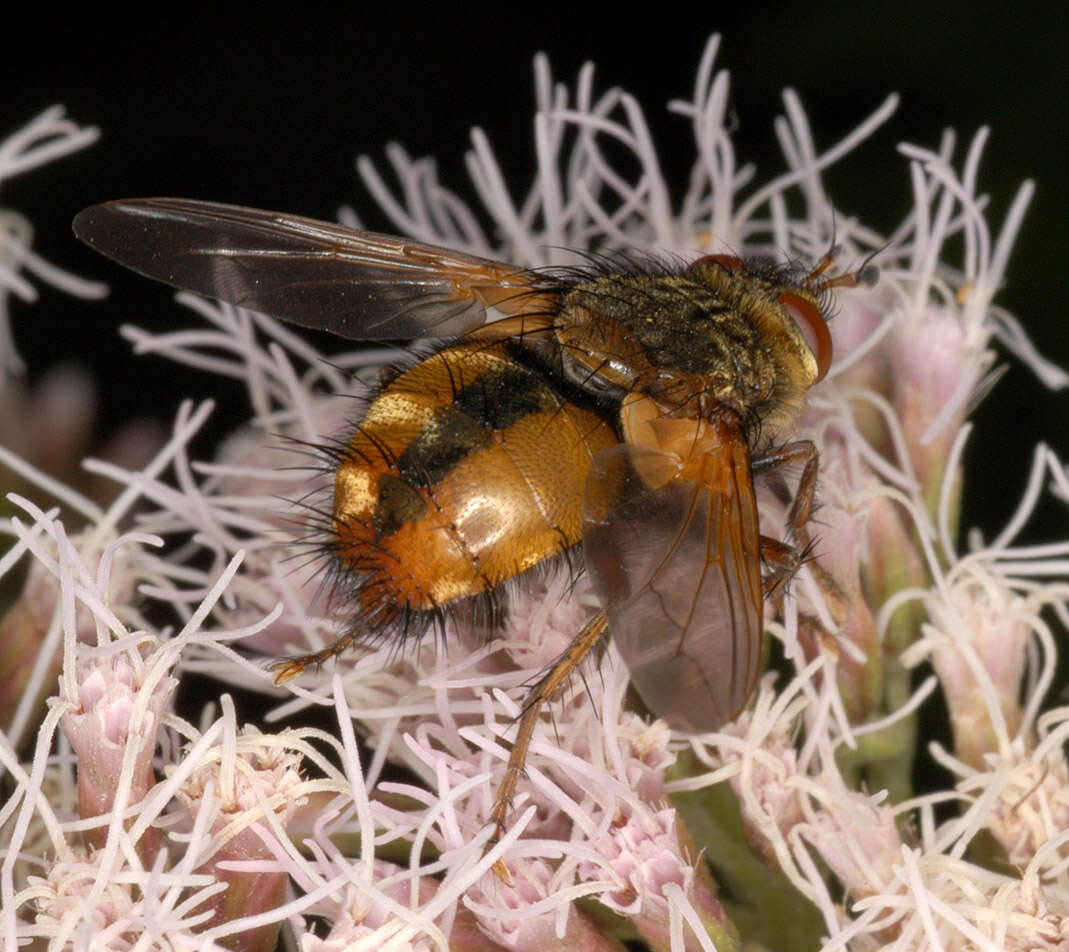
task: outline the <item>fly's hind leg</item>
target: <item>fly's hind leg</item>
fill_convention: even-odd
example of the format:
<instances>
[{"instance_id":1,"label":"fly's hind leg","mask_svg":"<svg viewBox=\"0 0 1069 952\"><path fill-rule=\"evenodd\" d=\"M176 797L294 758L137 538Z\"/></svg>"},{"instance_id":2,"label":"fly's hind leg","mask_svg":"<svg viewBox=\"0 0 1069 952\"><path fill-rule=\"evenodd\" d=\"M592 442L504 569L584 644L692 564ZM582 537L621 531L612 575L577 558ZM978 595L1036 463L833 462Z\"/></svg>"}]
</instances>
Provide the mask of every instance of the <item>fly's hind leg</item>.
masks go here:
<instances>
[{"instance_id":1,"label":"fly's hind leg","mask_svg":"<svg viewBox=\"0 0 1069 952\"><path fill-rule=\"evenodd\" d=\"M603 612L599 612L581 630L560 658L537 684L532 687L525 701L505 773L501 781L489 819L494 826L494 832L487 845L487 850L497 843L504 831L506 818L520 778L523 772L528 750L538 718L544 705L551 700L577 667L602 640L607 630L607 620ZM507 885L511 885L511 877L504 863L499 860L493 867L494 874Z\"/></svg>"}]
</instances>

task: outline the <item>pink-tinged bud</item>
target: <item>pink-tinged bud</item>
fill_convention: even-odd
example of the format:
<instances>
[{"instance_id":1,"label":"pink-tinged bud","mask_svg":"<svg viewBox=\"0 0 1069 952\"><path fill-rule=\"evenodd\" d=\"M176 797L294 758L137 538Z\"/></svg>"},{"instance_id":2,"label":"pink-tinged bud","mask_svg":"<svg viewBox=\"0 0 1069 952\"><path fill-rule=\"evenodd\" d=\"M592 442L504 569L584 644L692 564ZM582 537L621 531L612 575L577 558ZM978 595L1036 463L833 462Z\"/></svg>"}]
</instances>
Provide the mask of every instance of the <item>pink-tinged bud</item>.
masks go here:
<instances>
[{"instance_id":1,"label":"pink-tinged bud","mask_svg":"<svg viewBox=\"0 0 1069 952\"><path fill-rule=\"evenodd\" d=\"M816 854L836 876L849 896L856 900L892 890L898 878L895 866L901 856L902 842L892 809L878 804L880 797L874 798L841 788L834 798L825 791L823 809L811 812L809 821L799 825L798 831L813 847Z\"/></svg>"},{"instance_id":2,"label":"pink-tinged bud","mask_svg":"<svg viewBox=\"0 0 1069 952\"><path fill-rule=\"evenodd\" d=\"M893 596L906 589L925 587L930 583L930 577L916 539L917 528L900 502L881 492L870 497L866 504L865 530L867 542L866 559L862 566L863 585L873 605L883 605ZM881 651L889 659L896 659L916 639L923 616L923 608L915 603L905 603L898 607L888 621Z\"/></svg>"},{"instance_id":3,"label":"pink-tinged bud","mask_svg":"<svg viewBox=\"0 0 1069 952\"><path fill-rule=\"evenodd\" d=\"M375 862L373 877L365 877L361 869L348 869L348 874L363 881L363 889L348 885L338 891L338 897L328 896L314 910L331 924L329 930L321 937L309 933L302 938L301 952L343 952L361 941L368 950L390 943L401 952L430 952L435 946L419 934L409 942L399 941L396 933L402 927L391 915L391 907L409 909L413 891L409 880L398 875L402 871L388 863ZM429 879L421 879L415 888L416 901L421 905L433 897L436 884ZM488 942L484 947L474 946L479 952L497 952L498 947ZM450 949L454 948L450 935ZM397 927L391 930L391 923Z\"/></svg>"},{"instance_id":4,"label":"pink-tinged bud","mask_svg":"<svg viewBox=\"0 0 1069 952\"><path fill-rule=\"evenodd\" d=\"M26 703L22 695L38 659L38 654L52 625L60 603L60 584L53 571L35 559L29 563L27 578L20 593L0 622L0 725L6 729L18 706ZM131 597L135 581L131 563L131 554L136 547L117 546L112 550L107 595L111 604L122 604ZM96 636L96 621L92 612L82 602L75 602L75 639L84 645L93 642ZM53 690L62 659L58 646L48 668L55 674L36 677L42 697ZM65 540L72 550L83 548L90 535L89 531ZM99 554L99 542L90 542L90 550Z\"/></svg>"},{"instance_id":5,"label":"pink-tinged bud","mask_svg":"<svg viewBox=\"0 0 1069 952\"><path fill-rule=\"evenodd\" d=\"M127 878L111 877L101 864L107 854L97 851L88 856L76 855L50 863L46 877L29 877L36 913L33 919L32 934L38 941L47 937L54 948L135 949L149 934L158 937L152 948L160 948L159 936L171 937L169 947L178 949L194 938L178 914L173 911L179 900L179 889L169 890L145 871L131 871ZM204 952L222 952L221 946L209 942L196 946Z\"/></svg>"},{"instance_id":6,"label":"pink-tinged bud","mask_svg":"<svg viewBox=\"0 0 1069 952\"><path fill-rule=\"evenodd\" d=\"M457 909L452 930L449 935L449 946L450 952L507 952L507 947L495 942L483 931L475 914L465 905Z\"/></svg>"},{"instance_id":7,"label":"pink-tinged bud","mask_svg":"<svg viewBox=\"0 0 1069 952\"><path fill-rule=\"evenodd\" d=\"M863 586L863 573L871 547L866 520L870 499L863 494L860 477L849 472L846 456L838 442L821 458L826 467L821 483L821 506L809 531L812 535L814 564L811 568L815 587L797 585L801 611L798 636L808 661L828 650L837 651L836 675L843 704L852 723L862 723L879 708L883 693L884 659L867 593ZM830 631L825 629L823 619L830 617L835 627ZM839 643L825 641L830 634ZM819 608L810 599L820 599Z\"/></svg>"},{"instance_id":8,"label":"pink-tinged bud","mask_svg":"<svg viewBox=\"0 0 1069 952\"><path fill-rule=\"evenodd\" d=\"M744 836L751 847L771 868L777 865L777 851L805 815L805 800L799 780L805 775L798 765L798 753L791 742L794 726L793 717L769 721L771 695L766 686L761 687L757 705L723 730L721 734L734 743L720 745L719 754L724 764L736 767L728 780L737 800Z\"/></svg>"},{"instance_id":9,"label":"pink-tinged bud","mask_svg":"<svg viewBox=\"0 0 1069 952\"><path fill-rule=\"evenodd\" d=\"M618 881L618 889L599 895L599 901L634 925L652 950L667 952L671 947L671 921L685 907L694 912L706 937L700 940L695 933L695 921L688 921L683 930L685 950L698 950L711 938L717 948L731 948L735 941L734 930L716 895L715 886L687 834L681 834L676 812L671 808L653 809L646 805L632 806L621 804L621 812L609 828L591 844L603 859L600 863L580 863L580 878L597 881L608 876Z\"/></svg>"},{"instance_id":10,"label":"pink-tinged bud","mask_svg":"<svg viewBox=\"0 0 1069 952\"><path fill-rule=\"evenodd\" d=\"M948 307L932 307L918 314L905 316L898 322L890 340L894 385L894 401L910 461L929 514L935 517L951 448L965 419L969 404L961 395L971 393L979 381L983 364L959 310ZM933 429L933 423L950 406L956 407L937 432ZM955 487L961 475L954 475ZM958 509L955 496L954 512Z\"/></svg>"},{"instance_id":11,"label":"pink-tinged bud","mask_svg":"<svg viewBox=\"0 0 1069 952\"><path fill-rule=\"evenodd\" d=\"M833 394L878 394L888 398L893 389L893 377L886 346L872 346L888 329L888 318L895 308L895 298L889 281L881 280L873 289L853 289L837 298L840 309L831 324L834 350L837 356L829 375L829 387L834 387ZM851 420L859 436L882 453L890 449L884 424L876 407L866 400L853 400L850 405ZM825 407L824 411L809 409L803 416L803 422L819 419L832 408Z\"/></svg>"},{"instance_id":12,"label":"pink-tinged bud","mask_svg":"<svg viewBox=\"0 0 1069 952\"><path fill-rule=\"evenodd\" d=\"M624 774L628 787L645 802L652 803L663 800L667 771L676 762L676 754L670 749L671 733L664 721L654 721L648 724L632 712L623 712L618 725L619 736L625 743L621 745L624 761Z\"/></svg>"},{"instance_id":13,"label":"pink-tinged bud","mask_svg":"<svg viewBox=\"0 0 1069 952\"><path fill-rule=\"evenodd\" d=\"M134 932L137 920L136 905L132 886L106 881L103 890L99 889L99 853L91 859L81 858L54 863L49 869L47 879L33 878L37 893L35 924L44 935L53 934L65 927L75 934L91 931L101 934L108 930L121 936L126 932ZM99 893L92 908L87 908L86 900L95 893ZM78 924L71 930L73 918ZM132 934L129 941L136 941Z\"/></svg>"},{"instance_id":14,"label":"pink-tinged bud","mask_svg":"<svg viewBox=\"0 0 1069 952\"><path fill-rule=\"evenodd\" d=\"M29 575L21 593L0 620L0 730L9 731L17 708L22 701L31 675L43 645L56 608L57 588L54 577L41 563L35 561L29 567ZM40 680L39 703L53 689L62 661L58 640L54 645L46 676Z\"/></svg>"},{"instance_id":15,"label":"pink-tinged bud","mask_svg":"<svg viewBox=\"0 0 1069 952\"><path fill-rule=\"evenodd\" d=\"M468 902L486 935L500 946L518 952L568 952L579 949L595 952L619 952L619 943L601 931L593 918L581 909L563 898L562 884L553 866L541 859L531 859L515 865L511 870L512 884L506 885L487 874L483 883L471 891Z\"/></svg>"},{"instance_id":16,"label":"pink-tinged bud","mask_svg":"<svg viewBox=\"0 0 1069 952\"><path fill-rule=\"evenodd\" d=\"M78 668L78 709L64 713L59 724L78 757L79 810L83 819L101 818L101 824L86 831L84 835L87 846L101 850L108 837L108 818L116 803L117 793L123 792L123 808L140 802L156 781L152 762L158 739L162 713L169 709L171 698L178 682L169 676L162 677L148 687L142 687L143 668L140 673L120 653L109 657L83 661ZM138 849L145 866L151 865L159 845L159 832L148 830Z\"/></svg>"},{"instance_id":17,"label":"pink-tinged bud","mask_svg":"<svg viewBox=\"0 0 1069 952\"><path fill-rule=\"evenodd\" d=\"M1005 851L1007 864L1014 870L1024 870L1034 866L1042 875L1059 876L1069 855L1069 847L1065 843L1065 835L1069 827L1069 767L1062 755L1019 757L1005 764L999 772L968 778L962 784L964 791L975 796L989 794L992 783L999 783L996 804L984 817L984 826L996 839ZM1047 845L1060 841L1060 848L1052 849ZM1023 745L1017 744L1018 753Z\"/></svg>"},{"instance_id":18,"label":"pink-tinged bud","mask_svg":"<svg viewBox=\"0 0 1069 952\"><path fill-rule=\"evenodd\" d=\"M208 853L197 872L211 874L218 883L226 883L226 889L209 897L197 910L212 909L212 917L197 929L210 932L221 945L236 952L272 952L277 943L281 920L234 932L225 927L235 920L273 911L283 905L288 875L276 860L284 852L264 817L266 810L272 810L278 822L285 828L302 802L299 757L252 729L240 733L231 743L207 751L177 795L196 827L200 823L199 811L206 809L213 812L207 831L211 838L204 846ZM241 864L246 868L233 868L227 864Z\"/></svg>"},{"instance_id":19,"label":"pink-tinged bud","mask_svg":"<svg viewBox=\"0 0 1069 952\"><path fill-rule=\"evenodd\" d=\"M931 661L941 682L953 732L955 755L966 764L981 769L987 754L1001 750L1017 733L1024 715L1018 699L1025 670L1027 649L1034 632L1034 606L978 561L962 560L948 578L943 593L935 590L926 600L930 623L925 629L925 640L931 648Z\"/></svg>"}]
</instances>

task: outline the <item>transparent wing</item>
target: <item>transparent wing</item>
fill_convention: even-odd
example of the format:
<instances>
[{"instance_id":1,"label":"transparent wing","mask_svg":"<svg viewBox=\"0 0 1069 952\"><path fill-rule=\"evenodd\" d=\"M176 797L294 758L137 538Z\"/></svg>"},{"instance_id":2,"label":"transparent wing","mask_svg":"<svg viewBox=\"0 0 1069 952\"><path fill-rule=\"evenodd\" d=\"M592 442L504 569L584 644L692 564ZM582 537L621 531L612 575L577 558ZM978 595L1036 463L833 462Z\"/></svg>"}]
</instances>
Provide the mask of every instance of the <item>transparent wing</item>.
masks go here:
<instances>
[{"instance_id":1,"label":"transparent wing","mask_svg":"<svg viewBox=\"0 0 1069 952\"><path fill-rule=\"evenodd\" d=\"M694 732L714 730L738 714L752 691L757 675L763 627L758 524L747 447L740 437L728 439L702 460L696 477L684 477L685 468L680 457L639 445L620 444L597 454L586 483L583 538L586 566L608 618L610 635L628 664L634 686L652 712L678 728Z\"/></svg>"},{"instance_id":2,"label":"transparent wing","mask_svg":"<svg viewBox=\"0 0 1069 952\"><path fill-rule=\"evenodd\" d=\"M370 340L459 335L486 322L486 307L495 306L507 314L544 312L555 301L550 292L537 292L534 274L515 267L393 236L357 231L338 225L284 214L214 203L168 197L112 201L85 209L73 221L74 234L99 252L147 277L312 328L330 331L348 339Z\"/></svg>"}]
</instances>

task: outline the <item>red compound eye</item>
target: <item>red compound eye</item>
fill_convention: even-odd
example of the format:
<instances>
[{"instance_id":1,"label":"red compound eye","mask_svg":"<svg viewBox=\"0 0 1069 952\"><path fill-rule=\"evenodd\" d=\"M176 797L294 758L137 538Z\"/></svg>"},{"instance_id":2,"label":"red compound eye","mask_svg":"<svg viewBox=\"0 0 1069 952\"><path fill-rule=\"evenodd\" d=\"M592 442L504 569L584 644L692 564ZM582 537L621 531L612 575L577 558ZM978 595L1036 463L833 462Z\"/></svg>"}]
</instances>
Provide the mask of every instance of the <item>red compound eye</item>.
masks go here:
<instances>
[{"instance_id":1,"label":"red compound eye","mask_svg":"<svg viewBox=\"0 0 1069 952\"><path fill-rule=\"evenodd\" d=\"M817 363L818 372L816 382L824 378L830 366L832 358L832 343L827 325L820 311L812 302L796 294L786 293L778 296L778 301L793 319L804 337Z\"/></svg>"},{"instance_id":2,"label":"red compound eye","mask_svg":"<svg viewBox=\"0 0 1069 952\"><path fill-rule=\"evenodd\" d=\"M718 264L730 271L738 271L742 269L744 264L742 259L735 256L719 254L704 256L700 261L710 261Z\"/></svg>"}]
</instances>

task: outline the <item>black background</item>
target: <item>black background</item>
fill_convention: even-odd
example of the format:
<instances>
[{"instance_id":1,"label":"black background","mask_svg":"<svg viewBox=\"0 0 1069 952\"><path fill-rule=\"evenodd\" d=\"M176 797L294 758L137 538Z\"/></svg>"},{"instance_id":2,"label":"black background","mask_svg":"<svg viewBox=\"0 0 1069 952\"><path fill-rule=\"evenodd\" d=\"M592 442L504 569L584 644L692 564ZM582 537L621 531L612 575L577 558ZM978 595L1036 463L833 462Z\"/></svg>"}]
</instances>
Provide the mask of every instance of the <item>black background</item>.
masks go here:
<instances>
[{"instance_id":1,"label":"black background","mask_svg":"<svg viewBox=\"0 0 1069 952\"><path fill-rule=\"evenodd\" d=\"M57 264L112 284L111 301L85 305L48 289L33 308L13 305L20 345L35 374L55 360L81 357L97 368L104 397L103 429L139 411L170 419L179 396L221 396L234 421L246 414L242 393L158 361L135 382L107 368L131 365L115 327L124 319L161 329L178 320L167 288L128 276L75 243L69 221L83 205L118 197L167 193L272 208L331 219L341 203L353 203L369 226L385 226L354 174L353 157L362 152L380 160L386 142L397 139L414 155L437 155L444 180L469 198L462 159L472 125L484 127L517 194L531 179L533 53L549 51L555 77L571 84L585 59L597 62L599 89L622 84L642 101L659 144L663 166L681 196L692 155L686 122L663 111L668 99L689 97L700 55L710 32L724 33L718 65L732 71L739 157L758 162L760 182L782 169L770 126L785 86L799 91L820 144L830 145L895 90L903 96L898 114L873 141L827 174L829 190L839 206L877 228L890 229L910 207L906 165L894 148L902 139L933 147L945 126L959 130L959 155L980 125L994 128L980 174L998 224L1021 179L1034 177L1039 185L999 301L1019 316L1043 353L1069 366L1065 274L1066 192L1065 26L1037 13L1004 13L975 3L911 3L836 5L826 11L768 3L737 4L699 20L652 6L636 17L572 9L379 5L370 9L311 5L207 10L171 6L141 18L85 8L72 14L24 8L5 25L0 137L12 133L50 103L63 102L76 122L100 126L103 138L91 149L4 184L0 202L29 216L37 228L36 248ZM1069 394L1050 394L1016 363L980 411L970 449L965 523L998 529L1019 497L1036 440L1045 439L1069 457ZM1069 522L1062 507L1052 507L1040 534L1064 538Z\"/></svg>"}]
</instances>

